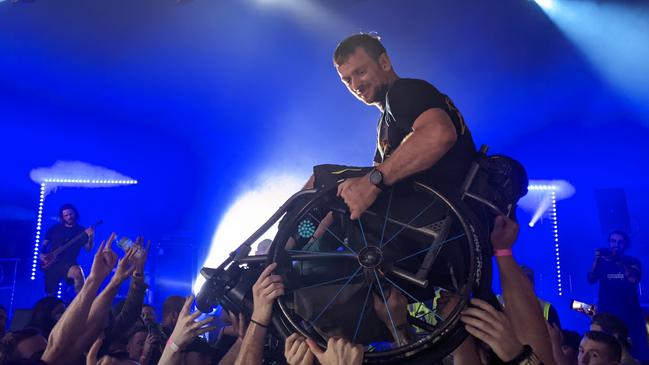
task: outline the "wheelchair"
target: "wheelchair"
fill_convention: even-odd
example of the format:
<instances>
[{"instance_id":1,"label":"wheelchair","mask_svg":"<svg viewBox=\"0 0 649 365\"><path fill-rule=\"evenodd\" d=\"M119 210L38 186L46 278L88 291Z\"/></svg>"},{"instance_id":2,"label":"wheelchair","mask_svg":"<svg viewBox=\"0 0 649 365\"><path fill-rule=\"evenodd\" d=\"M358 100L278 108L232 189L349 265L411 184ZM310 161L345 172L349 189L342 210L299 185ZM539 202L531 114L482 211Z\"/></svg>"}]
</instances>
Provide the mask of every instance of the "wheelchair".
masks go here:
<instances>
[{"instance_id":1,"label":"wheelchair","mask_svg":"<svg viewBox=\"0 0 649 365\"><path fill-rule=\"evenodd\" d=\"M486 156L487 147L483 146L478 153L457 196L446 196L429 186L413 180L400 183L382 193L374 204L357 220L351 220L346 205L336 195L336 185L300 191L293 196L217 268L203 268L201 272L206 281L197 296L196 304L200 311L211 312L217 304L229 311L250 317L252 309L252 287L262 269L273 261L279 264L275 272L283 277L286 291L274 304L271 334L282 340L295 331L312 339L325 349L329 337L338 336L365 347L364 362L370 364L398 363L402 364L433 363L445 357L464 341L467 334L459 317L473 296L497 303L491 289L491 249L489 241L490 225L497 214L512 215L517 200L527 192L527 177L523 168L515 161L503 156ZM253 244L279 221L279 227L267 255L249 256ZM283 347L277 346L278 359L282 359Z\"/></svg>"}]
</instances>

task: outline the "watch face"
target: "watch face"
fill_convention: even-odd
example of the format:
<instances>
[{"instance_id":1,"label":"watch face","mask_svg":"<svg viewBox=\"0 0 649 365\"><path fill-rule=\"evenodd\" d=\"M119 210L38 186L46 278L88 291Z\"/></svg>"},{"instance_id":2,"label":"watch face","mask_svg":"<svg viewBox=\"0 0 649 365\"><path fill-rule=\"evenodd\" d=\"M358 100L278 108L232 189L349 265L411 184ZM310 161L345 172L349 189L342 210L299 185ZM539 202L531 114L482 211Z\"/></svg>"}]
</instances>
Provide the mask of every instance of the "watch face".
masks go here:
<instances>
[{"instance_id":1,"label":"watch face","mask_svg":"<svg viewBox=\"0 0 649 365\"><path fill-rule=\"evenodd\" d=\"M382 175L382 173L378 170L375 169L374 171L373 169L369 176L369 179L372 184L377 185L381 183L383 178Z\"/></svg>"}]
</instances>

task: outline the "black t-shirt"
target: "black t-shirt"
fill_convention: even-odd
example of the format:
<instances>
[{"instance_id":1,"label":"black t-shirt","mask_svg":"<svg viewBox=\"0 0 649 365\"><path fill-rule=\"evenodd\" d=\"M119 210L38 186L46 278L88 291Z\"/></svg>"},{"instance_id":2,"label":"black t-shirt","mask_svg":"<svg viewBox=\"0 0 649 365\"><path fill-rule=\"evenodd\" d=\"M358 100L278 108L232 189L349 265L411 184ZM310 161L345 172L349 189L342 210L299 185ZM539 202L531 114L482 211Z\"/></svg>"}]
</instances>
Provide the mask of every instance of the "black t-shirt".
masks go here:
<instances>
[{"instance_id":1,"label":"black t-shirt","mask_svg":"<svg viewBox=\"0 0 649 365\"><path fill-rule=\"evenodd\" d=\"M408 134L412 132L412 127L416 119L427 110L434 108L440 108L448 114L454 125L457 135L457 141L449 151L431 168L416 175L413 178L447 193L457 193L467 173L476 151L474 142L461 114L449 97L441 93L432 85L426 81L414 79L398 79L387 92L385 109L380 118L377 129L378 139L374 162L380 163L390 156Z\"/></svg>"},{"instance_id":2,"label":"black t-shirt","mask_svg":"<svg viewBox=\"0 0 649 365\"><path fill-rule=\"evenodd\" d=\"M610 261L602 259L598 266L596 274L599 279L599 292L598 311L610 313L625 318L625 312L631 311L639 307L638 292L638 283L631 283L624 275L623 265L618 265L617 261L628 267L634 267L641 271L641 264L639 260L630 256L625 255L616 260Z\"/></svg>"},{"instance_id":3,"label":"black t-shirt","mask_svg":"<svg viewBox=\"0 0 649 365\"><path fill-rule=\"evenodd\" d=\"M72 227L67 227L63 224L59 223L48 230L44 238L49 242L46 251L50 252L59 247L64 245L71 239L83 232L84 232L85 228L79 225L76 225ZM76 261L81 247L87 243L89 238L87 234L84 233L79 239L63 252L59 254L57 262L62 265L76 264Z\"/></svg>"}]
</instances>

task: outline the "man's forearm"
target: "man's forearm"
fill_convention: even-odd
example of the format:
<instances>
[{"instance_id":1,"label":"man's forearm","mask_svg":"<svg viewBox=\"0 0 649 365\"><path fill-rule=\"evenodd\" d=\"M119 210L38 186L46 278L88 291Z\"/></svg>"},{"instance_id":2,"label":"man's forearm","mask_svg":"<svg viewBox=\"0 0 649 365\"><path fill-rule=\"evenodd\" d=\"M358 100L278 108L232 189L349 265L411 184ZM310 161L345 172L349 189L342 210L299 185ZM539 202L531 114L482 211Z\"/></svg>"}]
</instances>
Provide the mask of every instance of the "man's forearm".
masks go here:
<instances>
[{"instance_id":1,"label":"man's forearm","mask_svg":"<svg viewBox=\"0 0 649 365\"><path fill-rule=\"evenodd\" d=\"M498 256L497 260L500 276L501 284L505 306L505 312L508 316L512 324L516 336L522 343L530 345L545 365L550 365L555 364L552 346L549 340L549 335L541 309L537 298L530 283L521 270L519 265L512 256Z\"/></svg>"},{"instance_id":2,"label":"man's forearm","mask_svg":"<svg viewBox=\"0 0 649 365\"><path fill-rule=\"evenodd\" d=\"M587 278L588 282L592 284L598 281L599 280L599 276L598 272L599 268L599 259L595 259L592 264L591 267L590 271L588 273Z\"/></svg>"},{"instance_id":3,"label":"man's forearm","mask_svg":"<svg viewBox=\"0 0 649 365\"><path fill-rule=\"evenodd\" d=\"M267 329L252 322L248 327L241 346L239 353L235 362L236 365L253 365L260 364L262 360L264 343Z\"/></svg>"},{"instance_id":4,"label":"man's forearm","mask_svg":"<svg viewBox=\"0 0 649 365\"><path fill-rule=\"evenodd\" d=\"M405 178L429 168L439 161L452 147L457 140L457 136L453 125L448 116L440 109L430 109L422 114L417 120L413 126L413 131L403 140L399 146L384 163L378 165L384 177L385 184L392 185ZM420 126L418 124L420 118L425 119L433 118L433 121L429 121Z\"/></svg>"},{"instance_id":5,"label":"man's forearm","mask_svg":"<svg viewBox=\"0 0 649 365\"><path fill-rule=\"evenodd\" d=\"M111 280L108 284L92 303L84 328L77 335L77 340L75 344L75 349L81 352L86 351L95 340L97 336L106 323L112 302L119 289L121 283Z\"/></svg>"},{"instance_id":6,"label":"man's forearm","mask_svg":"<svg viewBox=\"0 0 649 365\"><path fill-rule=\"evenodd\" d=\"M66 310L61 318L54 327L49 337L48 344L42 359L50 365L64 363L64 357L75 356L68 351L74 341L76 341L77 335L82 332L87 320L89 312L97 291L101 283L91 274L86 281L80 291Z\"/></svg>"},{"instance_id":7,"label":"man's forearm","mask_svg":"<svg viewBox=\"0 0 649 365\"><path fill-rule=\"evenodd\" d=\"M238 338L221 360L219 361L218 365L231 365L235 364L236 361L241 349L242 343L241 339Z\"/></svg>"}]
</instances>

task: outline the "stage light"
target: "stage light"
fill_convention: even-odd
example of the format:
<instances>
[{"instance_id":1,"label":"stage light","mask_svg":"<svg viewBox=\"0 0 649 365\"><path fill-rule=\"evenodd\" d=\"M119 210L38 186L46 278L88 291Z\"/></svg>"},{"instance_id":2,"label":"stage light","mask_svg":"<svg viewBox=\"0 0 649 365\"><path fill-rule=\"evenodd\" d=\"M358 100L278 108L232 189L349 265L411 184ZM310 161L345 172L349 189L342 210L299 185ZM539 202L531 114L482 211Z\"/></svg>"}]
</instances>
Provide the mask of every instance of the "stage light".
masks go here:
<instances>
[{"instance_id":1,"label":"stage light","mask_svg":"<svg viewBox=\"0 0 649 365\"><path fill-rule=\"evenodd\" d=\"M585 57L595 70L626 99L632 102L645 115L649 114L649 61L649 47L640 45L649 45L649 8L646 1L562 1L556 0L546 4L547 0L535 0L546 14Z\"/></svg>"},{"instance_id":2,"label":"stage light","mask_svg":"<svg viewBox=\"0 0 649 365\"><path fill-rule=\"evenodd\" d=\"M555 8L555 4L556 5L554 0L535 0L536 3L542 8L546 10L551 10Z\"/></svg>"},{"instance_id":3,"label":"stage light","mask_svg":"<svg viewBox=\"0 0 649 365\"><path fill-rule=\"evenodd\" d=\"M552 203L551 210L551 215L553 227L555 233L554 237L555 243L555 256L557 268L556 270L558 295L562 296L561 278L560 259L559 239L558 230L558 223L556 201L556 194L553 190L551 193L551 199Z\"/></svg>"},{"instance_id":4,"label":"stage light","mask_svg":"<svg viewBox=\"0 0 649 365\"><path fill-rule=\"evenodd\" d=\"M259 182L238 196L220 220L212 240L210 250L203 266L208 267L215 267L221 264L228 256L235 249L273 215L279 208L291 195L300 190L306 180L306 176L302 178L288 175L267 175L259 179ZM259 238L257 243L265 239L273 239L277 231L276 225ZM204 278L199 274L192 286L195 293L199 291L204 282ZM252 253L257 248L253 246Z\"/></svg>"},{"instance_id":5,"label":"stage light","mask_svg":"<svg viewBox=\"0 0 649 365\"><path fill-rule=\"evenodd\" d=\"M116 181L113 183L108 183L108 180L94 180L82 179L60 178L48 178L50 177L41 179L40 185L39 206L37 216L35 239L33 247L33 258L35 263L38 259L39 253L41 235L43 210L46 196L48 189L48 185L79 186L83 187L89 184L93 184L105 186L108 185L129 185L138 184L137 180L126 180ZM35 280L37 275L37 268L34 264L31 271L30 280Z\"/></svg>"}]
</instances>

